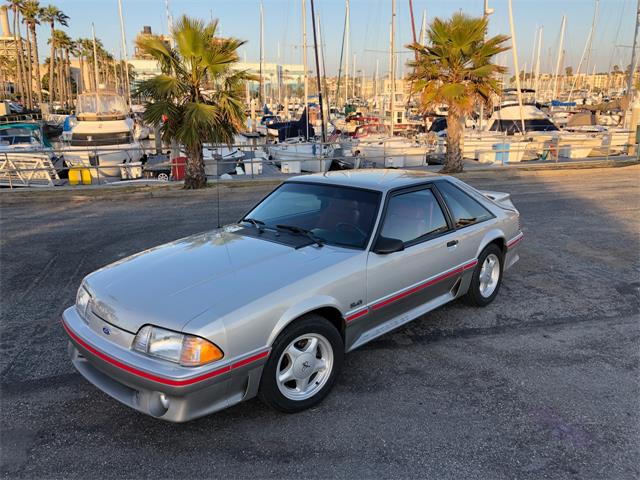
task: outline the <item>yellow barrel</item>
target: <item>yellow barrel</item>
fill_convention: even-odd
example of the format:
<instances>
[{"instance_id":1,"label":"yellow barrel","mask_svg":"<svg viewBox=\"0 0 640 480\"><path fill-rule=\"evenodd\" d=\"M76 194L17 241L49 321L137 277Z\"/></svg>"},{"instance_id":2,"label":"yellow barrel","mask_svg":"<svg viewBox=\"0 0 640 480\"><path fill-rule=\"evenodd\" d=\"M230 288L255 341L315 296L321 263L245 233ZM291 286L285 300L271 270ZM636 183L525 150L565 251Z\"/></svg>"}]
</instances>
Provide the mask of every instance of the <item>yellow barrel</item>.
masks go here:
<instances>
[{"instance_id":1,"label":"yellow barrel","mask_svg":"<svg viewBox=\"0 0 640 480\"><path fill-rule=\"evenodd\" d=\"M91 184L92 182L91 172L90 169L82 169L81 172L82 184L87 185Z\"/></svg>"},{"instance_id":2,"label":"yellow barrel","mask_svg":"<svg viewBox=\"0 0 640 480\"><path fill-rule=\"evenodd\" d=\"M81 170L78 168L70 168L68 174L69 185L77 185L80 183L81 179Z\"/></svg>"}]
</instances>

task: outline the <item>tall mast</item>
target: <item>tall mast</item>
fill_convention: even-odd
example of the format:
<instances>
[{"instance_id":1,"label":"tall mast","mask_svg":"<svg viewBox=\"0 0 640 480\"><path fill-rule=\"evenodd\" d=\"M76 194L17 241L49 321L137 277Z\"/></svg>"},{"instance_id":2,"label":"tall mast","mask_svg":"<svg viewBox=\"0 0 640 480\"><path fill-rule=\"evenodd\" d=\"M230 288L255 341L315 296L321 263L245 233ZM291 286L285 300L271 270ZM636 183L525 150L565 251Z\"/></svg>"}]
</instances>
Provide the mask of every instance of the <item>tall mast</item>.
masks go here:
<instances>
[{"instance_id":1,"label":"tall mast","mask_svg":"<svg viewBox=\"0 0 640 480\"><path fill-rule=\"evenodd\" d=\"M350 26L350 13L349 0L346 0L346 14L345 27L346 31L345 38L345 105L348 101L349 74L349 48Z\"/></svg>"},{"instance_id":2,"label":"tall mast","mask_svg":"<svg viewBox=\"0 0 640 480\"><path fill-rule=\"evenodd\" d=\"M260 19L259 23L260 27L259 63L260 95L261 109L264 104L265 100L265 89L263 75L264 53L264 25L263 8L263 4L261 0L259 7Z\"/></svg>"},{"instance_id":3,"label":"tall mast","mask_svg":"<svg viewBox=\"0 0 640 480\"><path fill-rule=\"evenodd\" d=\"M586 65L585 69L585 73L588 74L590 65L592 50L593 37L594 37L599 7L599 0L595 0L594 11L594 16L593 14L591 29L588 38L588 45Z\"/></svg>"},{"instance_id":4,"label":"tall mast","mask_svg":"<svg viewBox=\"0 0 640 480\"><path fill-rule=\"evenodd\" d=\"M636 69L637 55L637 48L638 34L640 26L640 0L638 0L637 12L636 17L636 23L633 42L631 62L631 66L627 83L627 94L631 101L631 93L633 89L633 81L634 73Z\"/></svg>"},{"instance_id":5,"label":"tall mast","mask_svg":"<svg viewBox=\"0 0 640 480\"><path fill-rule=\"evenodd\" d=\"M314 0L310 0L311 8L311 16L313 32L314 42L315 59L317 76L317 83L319 102L320 112L320 116L322 132L322 142L325 143L326 141L326 132L324 120L324 116L322 94L321 78L320 77L321 73L320 68L318 52L318 46L316 28L315 17Z\"/></svg>"},{"instance_id":6,"label":"tall mast","mask_svg":"<svg viewBox=\"0 0 640 480\"><path fill-rule=\"evenodd\" d=\"M534 90L536 91L535 96L536 100L538 97L539 80L540 64L540 59L542 43L543 31L543 27L539 27L538 41L537 46L537 51L535 67L535 77Z\"/></svg>"},{"instance_id":7,"label":"tall mast","mask_svg":"<svg viewBox=\"0 0 640 480\"><path fill-rule=\"evenodd\" d=\"M302 7L303 41L303 52L304 84L304 108L306 111L308 104L308 77L307 52L306 9L306 0L301 0ZM309 124L308 117L309 111L306 112L307 120L305 125L306 131L306 141L309 137Z\"/></svg>"},{"instance_id":8,"label":"tall mast","mask_svg":"<svg viewBox=\"0 0 640 480\"><path fill-rule=\"evenodd\" d=\"M390 131L391 136L393 136L395 119L395 78L396 74L395 63L395 25L396 5L396 1L392 0L391 29L391 39L390 43L391 57L391 88L390 111L391 114Z\"/></svg>"},{"instance_id":9,"label":"tall mast","mask_svg":"<svg viewBox=\"0 0 640 480\"><path fill-rule=\"evenodd\" d=\"M561 66L562 58L562 53L566 23L566 16L563 15L562 19L560 36L560 40L558 48L558 52L556 66L554 76L553 94L553 98L556 99L558 94L558 77Z\"/></svg>"},{"instance_id":10,"label":"tall mast","mask_svg":"<svg viewBox=\"0 0 640 480\"><path fill-rule=\"evenodd\" d=\"M598 10L599 0L595 0L594 12L593 16L592 25L590 30L578 65L577 70L574 74L574 76L570 90L568 101L571 101L572 96L582 65L585 55L587 55L587 63L584 71L588 74L589 62L590 51L594 32Z\"/></svg>"},{"instance_id":11,"label":"tall mast","mask_svg":"<svg viewBox=\"0 0 640 480\"><path fill-rule=\"evenodd\" d=\"M173 34L173 22L172 17L170 11L169 0L165 0L165 12L167 19L167 23L169 39L169 43L172 49L175 45Z\"/></svg>"},{"instance_id":12,"label":"tall mast","mask_svg":"<svg viewBox=\"0 0 640 480\"><path fill-rule=\"evenodd\" d=\"M379 81L379 59L376 59L376 65L374 81L374 102L377 108L379 109L378 99Z\"/></svg>"},{"instance_id":13,"label":"tall mast","mask_svg":"<svg viewBox=\"0 0 640 480\"><path fill-rule=\"evenodd\" d=\"M95 28L92 22L92 32L93 50L94 64L95 86L96 108L96 113L98 113L99 103L99 99L98 88L100 83L99 72L97 57L97 50L96 43Z\"/></svg>"},{"instance_id":14,"label":"tall mast","mask_svg":"<svg viewBox=\"0 0 640 480\"><path fill-rule=\"evenodd\" d=\"M534 41L532 45L530 62L529 65L531 69L530 73L529 82L529 87L532 88L533 82L534 63L535 59L535 51L537 43L538 29L539 28L536 28L534 36ZM525 78L526 76L526 67L525 69Z\"/></svg>"},{"instance_id":15,"label":"tall mast","mask_svg":"<svg viewBox=\"0 0 640 480\"><path fill-rule=\"evenodd\" d=\"M355 88L357 71L356 68L356 62L357 56L355 52L353 55L353 73L352 92L352 98L355 98Z\"/></svg>"},{"instance_id":16,"label":"tall mast","mask_svg":"<svg viewBox=\"0 0 640 480\"><path fill-rule=\"evenodd\" d=\"M524 115L523 112L522 95L520 83L518 59L515 27L513 17L512 0L508 0L508 5L509 19L512 41L512 49L514 66L515 74L516 88L521 122L522 132L524 135L525 131Z\"/></svg>"},{"instance_id":17,"label":"tall mast","mask_svg":"<svg viewBox=\"0 0 640 480\"><path fill-rule=\"evenodd\" d=\"M129 81L129 70L127 50L125 30L122 11L122 0L118 0L118 6L120 23L122 48L123 52L123 57L125 65L125 79L124 83L125 85L129 108L131 109L132 102L131 99L131 93Z\"/></svg>"}]
</instances>

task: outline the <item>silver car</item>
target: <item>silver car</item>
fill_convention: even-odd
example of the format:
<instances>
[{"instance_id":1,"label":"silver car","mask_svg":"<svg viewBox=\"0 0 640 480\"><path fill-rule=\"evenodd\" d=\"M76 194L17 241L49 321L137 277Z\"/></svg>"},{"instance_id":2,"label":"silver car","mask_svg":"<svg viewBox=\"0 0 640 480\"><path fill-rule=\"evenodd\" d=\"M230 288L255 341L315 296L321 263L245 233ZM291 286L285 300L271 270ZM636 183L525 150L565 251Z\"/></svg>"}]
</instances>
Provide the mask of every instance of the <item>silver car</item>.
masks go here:
<instances>
[{"instance_id":1,"label":"silver car","mask_svg":"<svg viewBox=\"0 0 640 480\"><path fill-rule=\"evenodd\" d=\"M421 172L394 170L355 170L296 177L284 182L235 224L156 247L111 264L87 276L78 290L76 304L63 312L63 325L70 338L69 351L74 366L86 379L117 400L141 412L173 422L182 422L215 412L258 395L266 403L285 412L297 412L319 403L335 383L346 353L458 297L477 307L489 304L498 294L504 271L518 261L517 246L522 239L518 213L506 193L479 191L455 178Z\"/></svg>"}]
</instances>

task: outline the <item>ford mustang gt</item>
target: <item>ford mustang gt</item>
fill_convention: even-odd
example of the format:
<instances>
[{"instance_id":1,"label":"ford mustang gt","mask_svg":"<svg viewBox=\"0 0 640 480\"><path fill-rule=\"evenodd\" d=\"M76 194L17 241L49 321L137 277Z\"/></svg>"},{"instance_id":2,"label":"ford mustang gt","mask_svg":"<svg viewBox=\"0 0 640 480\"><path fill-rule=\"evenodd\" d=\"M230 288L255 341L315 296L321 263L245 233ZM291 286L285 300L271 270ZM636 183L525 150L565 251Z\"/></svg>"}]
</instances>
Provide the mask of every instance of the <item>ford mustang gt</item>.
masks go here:
<instances>
[{"instance_id":1,"label":"ford mustang gt","mask_svg":"<svg viewBox=\"0 0 640 480\"><path fill-rule=\"evenodd\" d=\"M296 412L315 405L327 395L342 368L344 354L459 297L478 307L487 305L498 295L504 272L518 260L517 246L523 238L518 212L506 193L479 191L453 177L422 172L395 170L353 170L295 177L284 182L234 224L159 246L118 261L86 276L79 288L75 304L64 311L62 323L69 337L69 351L73 365L90 382L120 402L155 417L179 423L214 412L256 396L283 412Z\"/></svg>"}]
</instances>

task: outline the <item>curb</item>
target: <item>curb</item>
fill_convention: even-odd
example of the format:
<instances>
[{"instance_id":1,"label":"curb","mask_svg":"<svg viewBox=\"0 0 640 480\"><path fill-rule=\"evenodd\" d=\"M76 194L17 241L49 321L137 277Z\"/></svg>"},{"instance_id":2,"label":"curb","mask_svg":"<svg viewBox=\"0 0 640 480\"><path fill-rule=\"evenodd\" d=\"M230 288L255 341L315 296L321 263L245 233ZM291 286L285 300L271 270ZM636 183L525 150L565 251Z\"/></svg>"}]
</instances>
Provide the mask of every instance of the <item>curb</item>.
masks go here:
<instances>
[{"instance_id":1,"label":"curb","mask_svg":"<svg viewBox=\"0 0 640 480\"><path fill-rule=\"evenodd\" d=\"M32 201L33 202L61 199L72 202L77 202L95 200L118 200L124 197L129 198L190 198L205 197L215 191L219 187L226 189L266 186L276 187L289 177L285 176L246 180L238 180L210 182L207 188L202 190L183 190L182 183L168 184L123 185L62 187L48 187L5 189L0 190L0 205L8 205ZM622 160L585 161L581 162L542 164L520 165L511 165L507 167L474 167L454 176L465 178L472 178L479 174L485 178L490 174L498 176L520 175L526 172L617 168L640 165L640 160L634 158Z\"/></svg>"}]
</instances>

